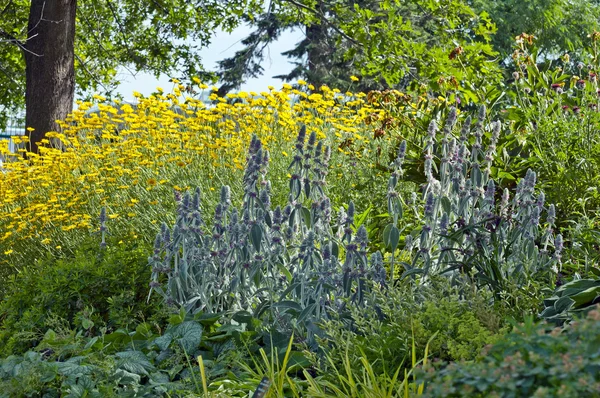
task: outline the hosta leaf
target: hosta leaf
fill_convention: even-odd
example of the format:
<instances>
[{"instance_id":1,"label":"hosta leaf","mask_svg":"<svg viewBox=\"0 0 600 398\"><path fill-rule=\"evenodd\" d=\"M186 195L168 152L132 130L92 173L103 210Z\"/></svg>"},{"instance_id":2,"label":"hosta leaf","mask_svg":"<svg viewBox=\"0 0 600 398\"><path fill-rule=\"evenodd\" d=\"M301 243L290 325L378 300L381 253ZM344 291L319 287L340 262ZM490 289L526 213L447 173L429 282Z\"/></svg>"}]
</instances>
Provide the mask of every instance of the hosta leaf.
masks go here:
<instances>
[{"instance_id":1,"label":"hosta leaf","mask_svg":"<svg viewBox=\"0 0 600 398\"><path fill-rule=\"evenodd\" d=\"M578 308L582 306L591 305L596 298L600 295L600 287L592 287L585 290L575 295L570 296L575 303L573 307Z\"/></svg>"},{"instance_id":2,"label":"hosta leaf","mask_svg":"<svg viewBox=\"0 0 600 398\"><path fill-rule=\"evenodd\" d=\"M119 384L124 385L138 385L141 379L141 375L134 373L128 371L123 369L117 369L112 377L117 380Z\"/></svg>"},{"instance_id":3,"label":"hosta leaf","mask_svg":"<svg viewBox=\"0 0 600 398\"><path fill-rule=\"evenodd\" d=\"M567 296L564 296L559 299L554 303L554 307L557 313L561 313L562 312L567 311L572 307L575 302L574 300Z\"/></svg>"}]
</instances>

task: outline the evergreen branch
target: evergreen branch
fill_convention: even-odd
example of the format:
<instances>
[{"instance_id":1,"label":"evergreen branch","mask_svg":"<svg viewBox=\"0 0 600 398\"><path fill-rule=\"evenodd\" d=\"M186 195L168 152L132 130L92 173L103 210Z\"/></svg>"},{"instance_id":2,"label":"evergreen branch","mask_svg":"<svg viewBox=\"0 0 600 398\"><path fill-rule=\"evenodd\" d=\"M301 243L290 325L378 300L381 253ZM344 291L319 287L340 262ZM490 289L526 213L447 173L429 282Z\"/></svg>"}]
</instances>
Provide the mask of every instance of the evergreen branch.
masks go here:
<instances>
[{"instance_id":1,"label":"evergreen branch","mask_svg":"<svg viewBox=\"0 0 600 398\"><path fill-rule=\"evenodd\" d=\"M295 0L282 0L289 3L295 6L302 9L306 10L320 18L320 20L330 27L344 38L349 41L358 46L362 47L363 45L347 34L343 31L336 25L327 18L324 13L320 10L315 9L299 2Z\"/></svg>"}]
</instances>

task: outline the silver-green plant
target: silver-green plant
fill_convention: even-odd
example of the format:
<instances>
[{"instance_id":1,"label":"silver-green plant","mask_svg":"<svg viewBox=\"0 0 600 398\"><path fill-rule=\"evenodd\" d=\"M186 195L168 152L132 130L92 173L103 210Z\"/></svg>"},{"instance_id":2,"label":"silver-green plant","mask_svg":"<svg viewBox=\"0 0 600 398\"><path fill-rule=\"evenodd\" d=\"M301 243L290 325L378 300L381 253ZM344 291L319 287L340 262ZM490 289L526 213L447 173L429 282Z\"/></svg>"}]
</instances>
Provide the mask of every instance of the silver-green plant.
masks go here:
<instances>
[{"instance_id":1,"label":"silver-green plant","mask_svg":"<svg viewBox=\"0 0 600 398\"><path fill-rule=\"evenodd\" d=\"M430 123L425 151L424 171L427 180L423 192L424 211L421 228L411 233L410 237L414 238L412 263L403 263L405 270L404 275L423 280L432 275L445 274L457 280L468 277L500 294L509 284L519 286L526 284L533 277L545 272L548 276L560 266L560 255L562 248L562 236L554 237L555 209L553 205L546 206L543 192L535 193L536 173L530 169L518 184L514 195L511 200L509 190L505 188L500 196L496 191L496 184L490 175L501 128L500 122L494 122L485 127L486 111L482 105L472 133L471 116L467 117L458 136L453 135L457 117L456 109L451 108L441 135L441 141L436 143L437 126L434 120ZM487 148L483 146L484 135L490 136ZM395 173L400 174L401 162L397 162ZM390 185L397 178L392 174ZM545 222L542 221L542 213L546 213Z\"/></svg>"},{"instance_id":2,"label":"silver-green plant","mask_svg":"<svg viewBox=\"0 0 600 398\"><path fill-rule=\"evenodd\" d=\"M220 200L215 209L211 229L206 228L199 189L192 194L188 192L179 200L177 218L172 230L164 224L155 241L153 256L148 259L152 270L151 291L159 292L168 303L184 307L189 312L198 312L236 314L244 314L267 320L278 328L304 327L327 317L330 311L338 311L348 300L360 304L365 300L366 280L371 279L385 284L385 272L380 253L373 254L371 263L367 261L367 234L364 227L358 228L354 234L354 203L349 203L347 210L341 209L336 228L332 227L332 212L330 200L325 193L325 178L327 174L330 150L317 140L314 132L307 137L304 126L299 133L292 162L289 167L291 177L288 203L282 208L271 204L271 185L267 177L269 154L255 136L251 141L243 181L244 197L240 209L232 206L230 189L226 185L221 188Z\"/></svg>"}]
</instances>

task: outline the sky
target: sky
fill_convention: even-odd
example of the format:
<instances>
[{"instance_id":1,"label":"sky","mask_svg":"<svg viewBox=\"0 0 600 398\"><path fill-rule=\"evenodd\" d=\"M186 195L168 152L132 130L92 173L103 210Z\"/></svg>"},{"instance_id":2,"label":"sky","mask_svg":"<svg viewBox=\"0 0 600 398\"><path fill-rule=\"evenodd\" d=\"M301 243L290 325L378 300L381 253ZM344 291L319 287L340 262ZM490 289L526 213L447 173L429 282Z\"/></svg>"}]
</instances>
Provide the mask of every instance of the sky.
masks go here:
<instances>
[{"instance_id":1,"label":"sky","mask_svg":"<svg viewBox=\"0 0 600 398\"><path fill-rule=\"evenodd\" d=\"M269 84L279 88L284 82L280 80L271 78L273 76L290 72L294 66L280 53L294 47L296 43L302 40L303 33L298 29L284 32L278 40L270 45L266 51L263 67L265 71L262 77L250 80L241 87L241 91L266 91ZM233 56L235 52L243 47L241 40L247 36L252 30L246 26L242 26L234 30L231 34L220 31L216 33L210 45L201 51L201 55L204 61L204 65L207 70L216 70L217 61ZM137 91L146 96L155 91L156 87L161 87L167 91L171 89L172 85L169 81L169 76L164 75L157 79L152 75L145 73L139 73L135 76L122 69L120 76L122 82L117 91L127 100L131 100L133 91Z\"/></svg>"}]
</instances>

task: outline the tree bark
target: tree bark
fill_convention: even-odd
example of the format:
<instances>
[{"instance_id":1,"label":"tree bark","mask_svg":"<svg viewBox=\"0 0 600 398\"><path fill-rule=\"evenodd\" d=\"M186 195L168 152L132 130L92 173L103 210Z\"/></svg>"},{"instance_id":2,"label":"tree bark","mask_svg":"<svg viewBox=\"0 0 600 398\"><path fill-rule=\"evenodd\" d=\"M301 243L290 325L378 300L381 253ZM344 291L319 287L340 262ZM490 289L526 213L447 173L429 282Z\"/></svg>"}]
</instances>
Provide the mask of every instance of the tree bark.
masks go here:
<instances>
[{"instance_id":1,"label":"tree bark","mask_svg":"<svg viewBox=\"0 0 600 398\"><path fill-rule=\"evenodd\" d=\"M25 45L24 53L26 66L26 127L35 129L30 133L29 151L38 153L38 144L49 131L61 131L55 120L63 120L73 110L75 83L74 54L75 23L77 4L77 0L32 0L28 24L28 39Z\"/></svg>"}]
</instances>

